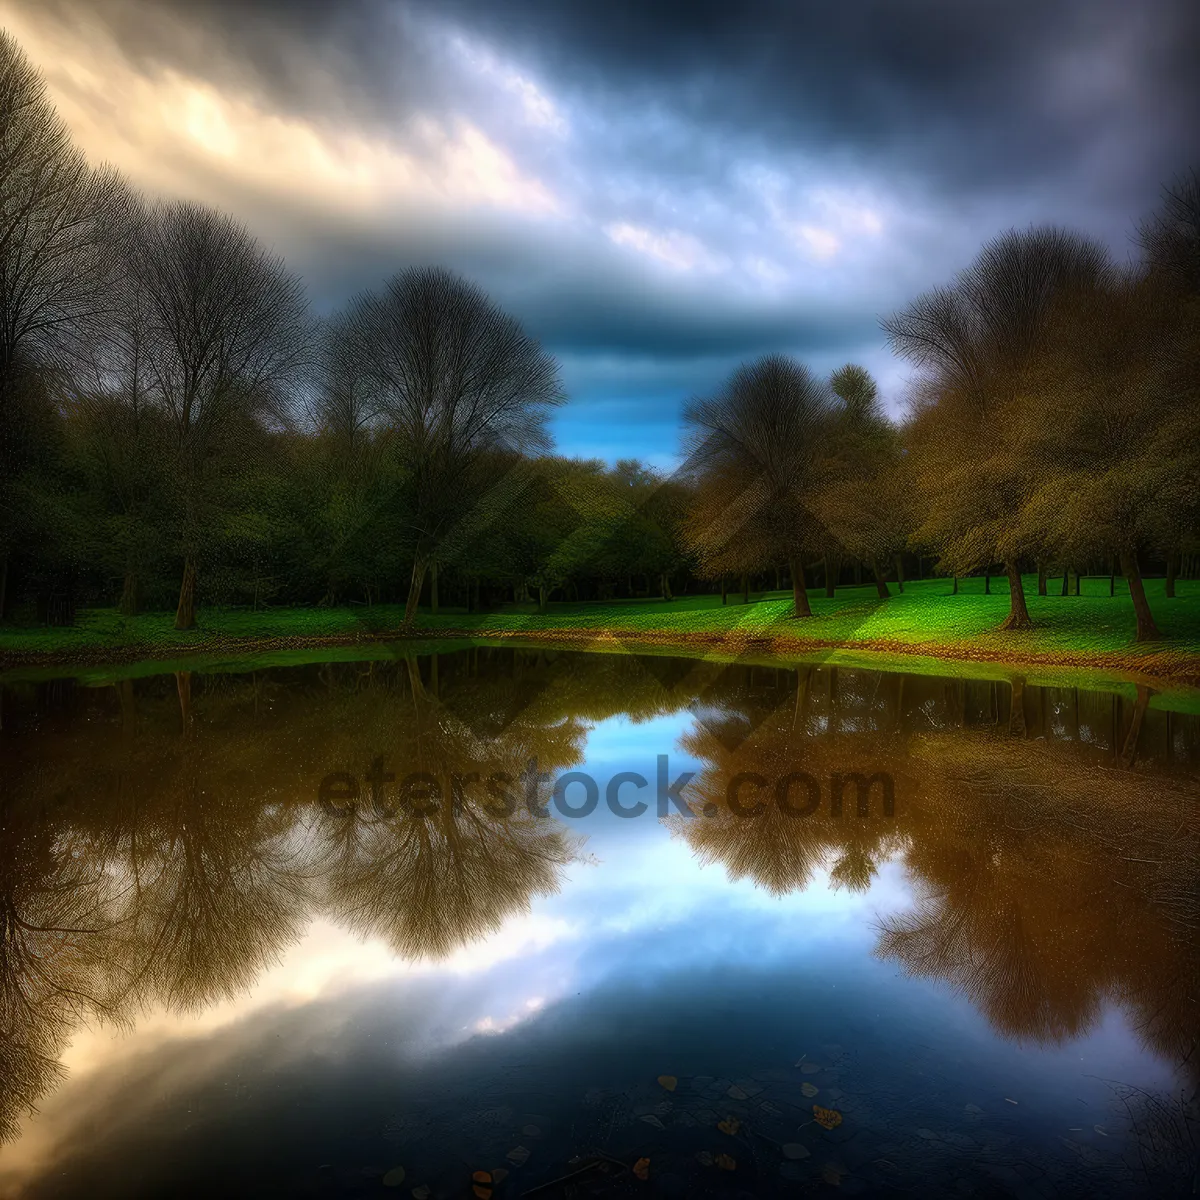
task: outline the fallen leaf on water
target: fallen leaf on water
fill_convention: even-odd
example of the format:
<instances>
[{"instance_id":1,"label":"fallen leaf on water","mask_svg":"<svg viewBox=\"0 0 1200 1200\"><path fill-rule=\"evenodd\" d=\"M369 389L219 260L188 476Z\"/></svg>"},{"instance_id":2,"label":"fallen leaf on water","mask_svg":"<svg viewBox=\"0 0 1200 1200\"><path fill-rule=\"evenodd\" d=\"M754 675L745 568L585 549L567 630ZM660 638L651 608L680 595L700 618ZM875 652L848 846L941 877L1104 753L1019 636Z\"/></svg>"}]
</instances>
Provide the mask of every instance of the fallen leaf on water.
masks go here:
<instances>
[{"instance_id":1,"label":"fallen leaf on water","mask_svg":"<svg viewBox=\"0 0 1200 1200\"><path fill-rule=\"evenodd\" d=\"M732 1116L718 1123L717 1128L722 1132L730 1136L735 1136L738 1132L740 1128L740 1121Z\"/></svg>"},{"instance_id":2,"label":"fallen leaf on water","mask_svg":"<svg viewBox=\"0 0 1200 1200\"><path fill-rule=\"evenodd\" d=\"M472 1193L480 1200L488 1200L492 1195L493 1176L489 1171L479 1170L472 1173Z\"/></svg>"},{"instance_id":3,"label":"fallen leaf on water","mask_svg":"<svg viewBox=\"0 0 1200 1200\"><path fill-rule=\"evenodd\" d=\"M648 1114L640 1117L642 1121L659 1129L664 1129L665 1127L659 1117L652 1114Z\"/></svg>"},{"instance_id":4,"label":"fallen leaf on water","mask_svg":"<svg viewBox=\"0 0 1200 1200\"><path fill-rule=\"evenodd\" d=\"M493 1180L497 1184L501 1182L508 1176L509 1172L507 1169L501 1168L497 1168L492 1171Z\"/></svg>"},{"instance_id":5,"label":"fallen leaf on water","mask_svg":"<svg viewBox=\"0 0 1200 1200\"><path fill-rule=\"evenodd\" d=\"M411 1194L415 1200L427 1200L431 1193L430 1187L426 1185L422 1185L411 1190Z\"/></svg>"},{"instance_id":6,"label":"fallen leaf on water","mask_svg":"<svg viewBox=\"0 0 1200 1200\"><path fill-rule=\"evenodd\" d=\"M657 1082L665 1089L672 1092L676 1089L678 1082L677 1077L669 1075L662 1075L657 1078Z\"/></svg>"},{"instance_id":7,"label":"fallen leaf on water","mask_svg":"<svg viewBox=\"0 0 1200 1200\"><path fill-rule=\"evenodd\" d=\"M384 1174L382 1181L383 1186L390 1188L395 1188L401 1186L405 1178L406 1173L404 1167L395 1167Z\"/></svg>"},{"instance_id":8,"label":"fallen leaf on water","mask_svg":"<svg viewBox=\"0 0 1200 1200\"><path fill-rule=\"evenodd\" d=\"M798 1160L806 1158L810 1156L810 1152L804 1145L797 1143L787 1143L782 1146L782 1152L785 1158L792 1160Z\"/></svg>"},{"instance_id":9,"label":"fallen leaf on water","mask_svg":"<svg viewBox=\"0 0 1200 1200\"><path fill-rule=\"evenodd\" d=\"M695 1155L697 1160L702 1166L711 1167L714 1163L714 1156L708 1150L702 1150Z\"/></svg>"},{"instance_id":10,"label":"fallen leaf on water","mask_svg":"<svg viewBox=\"0 0 1200 1200\"><path fill-rule=\"evenodd\" d=\"M977 1105L969 1103L964 1106L964 1111L969 1114L974 1115L982 1114L983 1110Z\"/></svg>"},{"instance_id":11,"label":"fallen leaf on water","mask_svg":"<svg viewBox=\"0 0 1200 1200\"><path fill-rule=\"evenodd\" d=\"M812 1109L815 1121L825 1129L831 1130L842 1123L842 1114L836 1110L824 1108L813 1104Z\"/></svg>"},{"instance_id":12,"label":"fallen leaf on water","mask_svg":"<svg viewBox=\"0 0 1200 1200\"><path fill-rule=\"evenodd\" d=\"M523 1146L517 1146L506 1155L509 1161L517 1166L521 1166L527 1161L530 1153L528 1149Z\"/></svg>"},{"instance_id":13,"label":"fallen leaf on water","mask_svg":"<svg viewBox=\"0 0 1200 1200\"><path fill-rule=\"evenodd\" d=\"M1098 1124L1093 1126L1095 1132L1103 1136L1107 1137L1108 1135L1104 1129Z\"/></svg>"},{"instance_id":14,"label":"fallen leaf on water","mask_svg":"<svg viewBox=\"0 0 1200 1200\"><path fill-rule=\"evenodd\" d=\"M635 1176L641 1180L646 1180L649 1178L650 1158L644 1157L637 1160L632 1169Z\"/></svg>"},{"instance_id":15,"label":"fallen leaf on water","mask_svg":"<svg viewBox=\"0 0 1200 1200\"><path fill-rule=\"evenodd\" d=\"M760 1111L770 1116L776 1117L780 1117L784 1115L780 1109L769 1101L764 1101L759 1107Z\"/></svg>"},{"instance_id":16,"label":"fallen leaf on water","mask_svg":"<svg viewBox=\"0 0 1200 1200\"><path fill-rule=\"evenodd\" d=\"M822 1170L822 1178L828 1183L834 1186L840 1186L842 1180L847 1173L845 1169L834 1163L827 1163Z\"/></svg>"},{"instance_id":17,"label":"fallen leaf on water","mask_svg":"<svg viewBox=\"0 0 1200 1200\"><path fill-rule=\"evenodd\" d=\"M736 1160L726 1154L719 1154L715 1160L715 1164L719 1169L727 1171L732 1171L736 1169Z\"/></svg>"},{"instance_id":18,"label":"fallen leaf on water","mask_svg":"<svg viewBox=\"0 0 1200 1200\"><path fill-rule=\"evenodd\" d=\"M749 1098L747 1093L740 1086L734 1085L727 1090L727 1096L739 1101L745 1100Z\"/></svg>"},{"instance_id":19,"label":"fallen leaf on water","mask_svg":"<svg viewBox=\"0 0 1200 1200\"><path fill-rule=\"evenodd\" d=\"M1013 1099L1005 1097L1006 1102L1017 1106L1019 1102Z\"/></svg>"},{"instance_id":20,"label":"fallen leaf on water","mask_svg":"<svg viewBox=\"0 0 1200 1200\"><path fill-rule=\"evenodd\" d=\"M808 1098L811 1098L815 1096L819 1093L819 1089L814 1085L805 1081L801 1086L801 1090L803 1095Z\"/></svg>"}]
</instances>

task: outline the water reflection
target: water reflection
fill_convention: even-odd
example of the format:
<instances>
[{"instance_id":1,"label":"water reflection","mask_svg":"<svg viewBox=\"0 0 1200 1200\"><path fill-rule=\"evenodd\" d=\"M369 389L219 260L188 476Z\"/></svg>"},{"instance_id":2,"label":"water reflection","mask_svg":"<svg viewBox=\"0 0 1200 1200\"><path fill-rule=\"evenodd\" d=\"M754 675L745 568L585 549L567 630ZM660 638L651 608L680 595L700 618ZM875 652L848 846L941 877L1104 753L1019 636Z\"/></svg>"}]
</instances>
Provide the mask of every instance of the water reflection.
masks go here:
<instances>
[{"instance_id":1,"label":"water reflection","mask_svg":"<svg viewBox=\"0 0 1200 1200\"><path fill-rule=\"evenodd\" d=\"M1166 774L1159 768L1192 754L1196 719L1148 711L1144 694L1135 699L1124 725L1113 697L1018 687L983 695L979 685L840 671L803 669L783 686L732 699L728 713L712 714L683 740L706 768L695 783L694 820L674 818L673 825L702 861L717 861L775 894L806 887L819 869L828 869L832 885L865 891L883 862L902 852L918 898L912 910L883 919L878 951L913 974L950 982L1004 1035L1050 1044L1081 1036L1094 1027L1107 1001L1121 1003L1156 1054L1186 1065L1197 1081L1195 987L1197 976L1200 861L1195 776ZM814 812L796 817L810 800L781 804L776 789L734 784L752 774L771 782L804 775L823 788ZM887 777L897 798L889 818L881 785L867 791L849 787L840 806L838 779ZM1107 753L1096 754L1097 708L1108 720ZM732 725L741 739L722 739Z\"/></svg>"},{"instance_id":2,"label":"water reflection","mask_svg":"<svg viewBox=\"0 0 1200 1200\"><path fill-rule=\"evenodd\" d=\"M881 917L876 952L913 975L951 985L1004 1037L1053 1045L1088 1034L1110 1004L1120 1005L1148 1048L1197 1085L1196 1014L1199 719L1155 707L1146 689L1124 694L819 667L782 668L630 656L476 649L439 657L210 675L172 674L88 689L60 682L4 688L0 823L0 1142L17 1137L22 1115L61 1080L61 1052L82 1022L132 1023L149 1008L189 1014L245 993L319 915L353 934L380 939L401 959L445 959L554 893L583 844L570 822L497 810L473 775L519 778L532 760L548 776L585 763L589 728L616 715L638 722L686 712L688 725L677 747L701 765L686 794L694 816L671 818L671 830L700 864L712 863L776 896L804 890L827 873L832 887L863 893L888 862L903 861L916 903ZM422 773L443 797L422 816L363 790L340 817L318 802L319 781L338 771L364 780L374 762L393 775ZM895 806L889 813L880 783L860 802L851 776L887 778ZM778 782L800 781L780 805Z\"/></svg>"}]
</instances>

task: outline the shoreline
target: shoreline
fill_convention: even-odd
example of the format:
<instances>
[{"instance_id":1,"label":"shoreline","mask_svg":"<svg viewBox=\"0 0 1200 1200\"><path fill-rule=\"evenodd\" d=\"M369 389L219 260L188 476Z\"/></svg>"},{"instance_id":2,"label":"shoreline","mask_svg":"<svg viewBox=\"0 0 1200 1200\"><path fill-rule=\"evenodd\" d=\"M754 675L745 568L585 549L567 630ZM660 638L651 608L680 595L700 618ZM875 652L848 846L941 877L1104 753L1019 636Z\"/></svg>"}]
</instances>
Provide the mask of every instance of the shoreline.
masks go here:
<instances>
[{"instance_id":1,"label":"shoreline","mask_svg":"<svg viewBox=\"0 0 1200 1200\"><path fill-rule=\"evenodd\" d=\"M214 635L190 645L136 643L55 650L0 650L0 673L41 668L88 668L220 656L244 657L282 652L417 643L511 642L576 649L677 650L683 654L705 651L737 657L751 654L790 659L815 654L843 652L868 657L933 659L951 664L991 664L1022 674L1022 668L1080 671L1120 675L1152 685L1200 688L1200 653L1133 644L1126 650L1100 653L1036 650L1020 653L961 643L907 642L889 639L827 639L792 637L787 634L587 628L493 629L486 628L420 628L309 635L247 636Z\"/></svg>"}]
</instances>

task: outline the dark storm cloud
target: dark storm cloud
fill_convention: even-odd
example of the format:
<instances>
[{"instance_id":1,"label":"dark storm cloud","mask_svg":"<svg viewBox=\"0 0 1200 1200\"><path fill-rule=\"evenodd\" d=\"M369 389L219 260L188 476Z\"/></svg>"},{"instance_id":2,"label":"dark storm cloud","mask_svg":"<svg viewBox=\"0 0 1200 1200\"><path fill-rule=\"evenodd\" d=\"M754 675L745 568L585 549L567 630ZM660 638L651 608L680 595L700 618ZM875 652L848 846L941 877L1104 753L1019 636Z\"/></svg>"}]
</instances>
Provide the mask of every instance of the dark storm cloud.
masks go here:
<instances>
[{"instance_id":1,"label":"dark storm cloud","mask_svg":"<svg viewBox=\"0 0 1200 1200\"><path fill-rule=\"evenodd\" d=\"M1056 221L1099 235L1124 257L1135 220L1156 202L1161 184L1198 155L1200 6L1195 0L870 0L832 4L768 1L341 0L0 0L46 29L98 31L108 48L80 33L74 55L103 77L109 53L182 106L188 99L170 80L198 81L251 106L226 118L252 127L274 113L317 132L334 151L365 138L367 167L396 192L379 204L339 203L356 178L284 165L266 182L245 145L225 157L187 136L153 142L117 101L46 60L60 94L77 95L103 151L103 130L130 127L123 146L154 185L215 202L245 220L301 270L322 310L410 264L442 263L477 280L563 359L580 449L591 435L607 450L620 424L671 425L685 396L716 385L740 359L774 349L800 354L821 371L853 358L879 373L890 400L899 397L902 370L884 351L877 318L966 264L984 240L1009 227ZM304 163L296 141L283 143L279 164ZM422 172L451 182L421 191Z\"/></svg>"},{"instance_id":2,"label":"dark storm cloud","mask_svg":"<svg viewBox=\"0 0 1200 1200\"><path fill-rule=\"evenodd\" d=\"M661 2L619 0L593 5L541 0L445 0L438 6L582 91L609 92L652 107L666 96L675 115L769 147L821 144L851 147L855 158L874 155L965 188L1031 182L1084 164L1120 186L1122 174L1143 199L1146 170L1154 181L1196 150L1200 5L1190 0L976 0L972 3L887 0L832 4L776 0ZM1131 135L1120 149L1125 157L1104 162L1092 157L1114 126Z\"/></svg>"},{"instance_id":3,"label":"dark storm cloud","mask_svg":"<svg viewBox=\"0 0 1200 1200\"><path fill-rule=\"evenodd\" d=\"M559 92L587 104L605 96L647 119L620 130L624 155L676 174L710 174L724 138L736 139L744 153L822 146L961 190L1051 186L1059 178L1089 177L1124 209L1152 202L1158 184L1195 154L1200 105L1196 65L1200 50L1200 5L1191 0L939 0L878 0L830 5L782 0L566 3L561 0L443 0L414 3L403 0L168 0L153 7L126 0L88 0L87 9L109 21L134 60L147 65L185 61L202 72L253 81L277 102L310 115L351 108L360 116L387 123L418 101L426 107L451 102L432 28L450 21L533 65ZM708 132L709 150L681 131L689 123ZM324 73L336 73L344 86L325 91ZM79 1L47 0L67 11ZM655 119L665 113L677 137Z\"/></svg>"}]
</instances>

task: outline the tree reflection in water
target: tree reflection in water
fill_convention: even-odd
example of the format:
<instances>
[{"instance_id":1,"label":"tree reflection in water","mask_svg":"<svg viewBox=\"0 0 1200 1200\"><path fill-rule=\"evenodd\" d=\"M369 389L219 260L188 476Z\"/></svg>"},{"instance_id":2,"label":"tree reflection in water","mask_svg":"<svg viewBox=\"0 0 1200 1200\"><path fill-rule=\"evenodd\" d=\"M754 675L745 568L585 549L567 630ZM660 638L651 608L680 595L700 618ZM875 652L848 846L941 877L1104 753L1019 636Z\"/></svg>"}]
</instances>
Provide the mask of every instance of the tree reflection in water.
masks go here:
<instances>
[{"instance_id":1,"label":"tree reflection in water","mask_svg":"<svg viewBox=\"0 0 1200 1200\"><path fill-rule=\"evenodd\" d=\"M912 910L883 919L877 951L915 974L951 983L1005 1036L1052 1044L1087 1033L1109 1002L1125 1007L1151 1050L1195 1077L1199 721L1152 707L1148 691L1127 695L848 670L479 648L431 659L123 680L103 689L45 685L6 688L0 804L0 1141L16 1136L20 1115L57 1083L61 1051L81 1021L129 1022L152 1005L188 1013L245 992L319 914L408 958L446 958L555 890L581 844L560 822L502 813L472 773L519 778L531 759L552 775L582 763L589 724L619 714L637 720L688 711L693 719L681 747L704 765L687 792L698 817L670 822L698 857L777 895L811 886L825 871L832 886L864 891L887 860L902 859L918 899ZM316 801L320 778L340 769L361 776L377 756L398 776L420 770L437 781L445 799L420 818L394 801L377 810L365 793L351 816L331 818ZM849 790L840 816L832 812L830 780L837 772L887 773L895 784L896 814L885 816L876 791L864 815ZM807 817L788 816L773 800L774 781L800 771L820 781L820 805ZM730 811L729 783L742 772L767 778L766 805L750 819Z\"/></svg>"}]
</instances>

